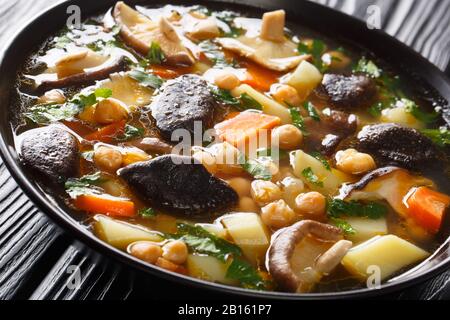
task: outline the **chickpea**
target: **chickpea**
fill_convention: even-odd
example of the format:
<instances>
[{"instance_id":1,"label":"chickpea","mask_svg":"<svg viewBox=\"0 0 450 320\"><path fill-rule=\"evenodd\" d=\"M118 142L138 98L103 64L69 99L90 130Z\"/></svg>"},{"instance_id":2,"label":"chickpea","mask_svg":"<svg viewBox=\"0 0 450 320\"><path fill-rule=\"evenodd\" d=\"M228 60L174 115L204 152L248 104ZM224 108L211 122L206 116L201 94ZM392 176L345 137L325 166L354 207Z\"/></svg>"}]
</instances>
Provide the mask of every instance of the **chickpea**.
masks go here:
<instances>
[{"instance_id":1,"label":"chickpea","mask_svg":"<svg viewBox=\"0 0 450 320\"><path fill-rule=\"evenodd\" d=\"M101 124L110 124L128 118L128 110L126 105L119 100L112 98L107 98L100 101L97 105L94 113L94 117L95 121Z\"/></svg>"},{"instance_id":2,"label":"chickpea","mask_svg":"<svg viewBox=\"0 0 450 320\"><path fill-rule=\"evenodd\" d=\"M317 192L309 192L307 193L303 193L297 196L296 200L295 198L296 208L299 213L315 217L317 219L321 219L325 216L326 210L326 198L321 194Z\"/></svg>"},{"instance_id":3,"label":"chickpea","mask_svg":"<svg viewBox=\"0 0 450 320\"><path fill-rule=\"evenodd\" d=\"M369 154L361 153L354 149L348 149L346 150L337 152L336 157L335 155L336 161L336 167L340 170L346 173L351 174L362 174L372 170L376 168L376 165L374 160Z\"/></svg>"},{"instance_id":4,"label":"chickpea","mask_svg":"<svg viewBox=\"0 0 450 320\"><path fill-rule=\"evenodd\" d=\"M174 263L179 265L183 264L187 260L188 254L188 250L187 246L184 242L180 240L175 240L177 241L172 241L163 246L163 252L162 257Z\"/></svg>"},{"instance_id":5,"label":"chickpea","mask_svg":"<svg viewBox=\"0 0 450 320\"><path fill-rule=\"evenodd\" d=\"M303 141L303 135L300 129L291 124L287 124L278 127L273 130L271 135L272 137L272 142L276 144L278 143L279 147L284 150L292 150L300 147Z\"/></svg>"},{"instance_id":6,"label":"chickpea","mask_svg":"<svg viewBox=\"0 0 450 320\"><path fill-rule=\"evenodd\" d=\"M240 85L240 81L238 77L234 74L230 72L224 71L215 76L214 81L214 82L219 88L227 90L231 90Z\"/></svg>"},{"instance_id":7,"label":"chickpea","mask_svg":"<svg viewBox=\"0 0 450 320\"><path fill-rule=\"evenodd\" d=\"M249 212L258 213L260 210L259 206L258 206L252 198L248 197L243 197L239 199L239 203L238 205L239 211L244 212Z\"/></svg>"},{"instance_id":8,"label":"chickpea","mask_svg":"<svg viewBox=\"0 0 450 320\"><path fill-rule=\"evenodd\" d=\"M155 264L158 259L162 256L163 252L162 248L158 245L148 242L138 242L130 246L130 254L139 259L147 262L153 264Z\"/></svg>"},{"instance_id":9,"label":"chickpea","mask_svg":"<svg viewBox=\"0 0 450 320\"><path fill-rule=\"evenodd\" d=\"M217 172L217 167L216 160L215 156L208 152L204 151L198 151L193 154L193 158L197 160L202 163L204 167L208 170L209 173L213 174Z\"/></svg>"},{"instance_id":10,"label":"chickpea","mask_svg":"<svg viewBox=\"0 0 450 320\"><path fill-rule=\"evenodd\" d=\"M43 96L39 97L38 102L39 103L54 103L61 104L65 102L66 100L66 98L64 94L61 90L55 89L53 90L52 90L45 92Z\"/></svg>"},{"instance_id":11,"label":"chickpea","mask_svg":"<svg viewBox=\"0 0 450 320\"><path fill-rule=\"evenodd\" d=\"M283 191L283 198L290 207L295 208L295 200L298 195L304 191L304 185L303 181L297 178L291 177L285 177L281 182L282 187Z\"/></svg>"},{"instance_id":12,"label":"chickpea","mask_svg":"<svg viewBox=\"0 0 450 320\"><path fill-rule=\"evenodd\" d=\"M163 269L174 272L181 273L180 270L180 266L164 258L160 257L161 258L158 258L155 264L157 266Z\"/></svg>"},{"instance_id":13,"label":"chickpea","mask_svg":"<svg viewBox=\"0 0 450 320\"><path fill-rule=\"evenodd\" d=\"M273 182L260 180L254 180L251 185L252 189L251 190L251 194L253 198L258 204L262 206L274 201L281 199L282 195L281 189L275 184Z\"/></svg>"},{"instance_id":14,"label":"chickpea","mask_svg":"<svg viewBox=\"0 0 450 320\"><path fill-rule=\"evenodd\" d=\"M227 182L230 186L231 188L235 190L237 194L241 197L249 196L251 192L251 182L247 179L240 177L236 177L231 179L230 178Z\"/></svg>"},{"instance_id":15,"label":"chickpea","mask_svg":"<svg viewBox=\"0 0 450 320\"><path fill-rule=\"evenodd\" d=\"M284 84L276 84L272 86L270 91L273 98L279 102L282 103L287 103L291 105L298 105L302 102L300 97L296 89L288 85Z\"/></svg>"},{"instance_id":16,"label":"chickpea","mask_svg":"<svg viewBox=\"0 0 450 320\"><path fill-rule=\"evenodd\" d=\"M121 167L123 160L122 154L117 150L110 147L100 146L95 150L94 155L94 163L100 168L110 172L115 172Z\"/></svg>"},{"instance_id":17,"label":"chickpea","mask_svg":"<svg viewBox=\"0 0 450 320\"><path fill-rule=\"evenodd\" d=\"M264 224L274 229L278 229L283 228L289 226L294 222L296 215L292 209L288 206L284 200L278 200L267 205L261 209L261 218Z\"/></svg>"}]
</instances>

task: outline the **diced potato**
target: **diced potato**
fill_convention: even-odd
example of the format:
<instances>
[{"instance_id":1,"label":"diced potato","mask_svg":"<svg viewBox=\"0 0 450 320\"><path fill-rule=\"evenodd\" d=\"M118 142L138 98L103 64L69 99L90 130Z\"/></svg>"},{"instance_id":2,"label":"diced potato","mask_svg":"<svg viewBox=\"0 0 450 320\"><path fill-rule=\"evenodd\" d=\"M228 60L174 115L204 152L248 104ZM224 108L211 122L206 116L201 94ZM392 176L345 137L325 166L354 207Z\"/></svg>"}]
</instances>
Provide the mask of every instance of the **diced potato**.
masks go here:
<instances>
[{"instance_id":1,"label":"diced potato","mask_svg":"<svg viewBox=\"0 0 450 320\"><path fill-rule=\"evenodd\" d=\"M337 177L332 171L328 171L325 167L322 162L300 150L299 150L291 155L291 165L292 165L294 174L299 178L313 190L326 194L331 194L335 193L342 182ZM303 171L308 168L311 168L313 172L319 179L323 183L323 187L313 183L302 174Z\"/></svg>"},{"instance_id":2,"label":"diced potato","mask_svg":"<svg viewBox=\"0 0 450 320\"><path fill-rule=\"evenodd\" d=\"M301 99L305 100L314 89L319 85L322 80L322 75L318 69L312 64L306 61L302 61L296 69L287 79L286 83L296 89Z\"/></svg>"},{"instance_id":3,"label":"diced potato","mask_svg":"<svg viewBox=\"0 0 450 320\"><path fill-rule=\"evenodd\" d=\"M201 279L214 282L231 285L238 285L237 281L226 277L227 272L230 262L224 263L216 258L210 256L193 254L189 254L187 261L187 268L191 276Z\"/></svg>"},{"instance_id":4,"label":"diced potato","mask_svg":"<svg viewBox=\"0 0 450 320\"><path fill-rule=\"evenodd\" d=\"M270 243L268 232L260 218L259 215L252 213L237 213L224 216L221 220L223 224L226 228L230 236L233 240L242 250L245 257L255 265L263 264L265 255Z\"/></svg>"},{"instance_id":5,"label":"diced potato","mask_svg":"<svg viewBox=\"0 0 450 320\"><path fill-rule=\"evenodd\" d=\"M200 223L196 225L199 226L203 228L207 231L213 234L218 237L223 238L227 238L227 230L221 225L217 223L211 224L204 223Z\"/></svg>"},{"instance_id":6,"label":"diced potato","mask_svg":"<svg viewBox=\"0 0 450 320\"><path fill-rule=\"evenodd\" d=\"M396 123L408 127L418 129L423 129L423 123L413 116L411 113L407 112L405 108L401 107L396 107L398 108L385 109L382 113L380 120L384 122L391 123Z\"/></svg>"},{"instance_id":7,"label":"diced potato","mask_svg":"<svg viewBox=\"0 0 450 320\"><path fill-rule=\"evenodd\" d=\"M366 279L371 275L367 273L369 267L376 266L380 268L380 280L384 280L391 276L398 271L422 260L429 256L429 253L418 247L394 235L387 235L383 236L377 236L351 249L343 259L342 264L349 272L362 279Z\"/></svg>"},{"instance_id":8,"label":"diced potato","mask_svg":"<svg viewBox=\"0 0 450 320\"><path fill-rule=\"evenodd\" d=\"M273 100L267 96L261 93L254 89L250 86L246 84L243 84L238 87L232 90L231 92L233 96L238 97L244 93L248 94L252 98L262 105L262 111L267 114L279 117L281 120L282 124L288 124L292 123L291 115L288 109L284 106Z\"/></svg>"},{"instance_id":9,"label":"diced potato","mask_svg":"<svg viewBox=\"0 0 450 320\"><path fill-rule=\"evenodd\" d=\"M373 219L354 217L349 217L344 220L349 223L357 233L345 237L355 243L359 243L365 241L374 237L378 235L387 235L388 231L386 219L385 217L378 219Z\"/></svg>"},{"instance_id":10,"label":"diced potato","mask_svg":"<svg viewBox=\"0 0 450 320\"><path fill-rule=\"evenodd\" d=\"M158 233L138 226L133 225L101 215L96 215L94 226L95 233L99 238L111 245L119 249L124 250L132 243L139 241L148 241L159 242L163 240L162 236Z\"/></svg>"}]
</instances>

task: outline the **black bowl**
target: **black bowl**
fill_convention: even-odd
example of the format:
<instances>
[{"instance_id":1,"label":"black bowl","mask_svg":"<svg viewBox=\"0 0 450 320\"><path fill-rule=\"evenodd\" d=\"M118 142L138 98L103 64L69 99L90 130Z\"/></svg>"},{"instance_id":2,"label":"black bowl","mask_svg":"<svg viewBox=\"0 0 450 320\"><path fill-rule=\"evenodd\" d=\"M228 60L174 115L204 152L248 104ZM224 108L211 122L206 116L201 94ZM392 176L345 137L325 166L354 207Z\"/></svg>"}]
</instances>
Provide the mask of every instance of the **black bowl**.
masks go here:
<instances>
[{"instance_id":1,"label":"black bowl","mask_svg":"<svg viewBox=\"0 0 450 320\"><path fill-rule=\"evenodd\" d=\"M14 137L10 122L14 112L11 107L13 88L17 73L26 58L45 39L64 26L67 18L66 10L69 5L78 5L82 10L83 18L106 11L116 1L106 0L87 1L79 0L70 0L57 5L40 14L17 33L0 58L0 84L1 110L4 115L0 119L0 151L5 164L26 195L46 214L60 226L92 248L129 266L154 276L177 282L181 285L187 285L254 298L293 299L357 298L375 296L398 290L426 280L450 268L450 238L446 239L443 245L428 259L412 270L382 285L380 289L365 289L341 292L299 295L275 292L260 292L216 284L171 273L149 265L114 248L97 238L79 222L72 217L66 207L43 192L29 173L25 171L19 162L17 153L14 146ZM230 9L259 15L264 11L282 8L286 10L290 24L295 26L295 21L300 21L299 24L339 40L349 41L380 57L426 87L433 88L429 91L447 106L450 99L450 81L442 72L413 50L379 30L369 30L363 22L325 7L306 1L278 0L244 0L238 5L232 0L197 1L198 4L204 4L215 8ZM154 5L163 4L156 1L126 1L131 4ZM446 109L443 121L450 123L449 111ZM186 1L176 1L169 1L174 4L193 4Z\"/></svg>"}]
</instances>

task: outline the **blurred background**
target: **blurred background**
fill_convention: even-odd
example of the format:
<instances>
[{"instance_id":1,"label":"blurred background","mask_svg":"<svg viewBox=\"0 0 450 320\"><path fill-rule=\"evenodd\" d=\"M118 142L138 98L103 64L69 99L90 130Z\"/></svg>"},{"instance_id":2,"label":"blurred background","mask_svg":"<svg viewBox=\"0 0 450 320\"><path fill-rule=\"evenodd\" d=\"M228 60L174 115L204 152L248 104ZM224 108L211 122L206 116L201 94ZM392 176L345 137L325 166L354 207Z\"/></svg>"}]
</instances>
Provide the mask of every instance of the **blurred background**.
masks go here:
<instances>
[{"instance_id":1,"label":"blurred background","mask_svg":"<svg viewBox=\"0 0 450 320\"><path fill-rule=\"evenodd\" d=\"M0 299L118 299L191 300L226 299L226 297L196 289L175 285L167 281L153 278L134 272L97 254L62 231L40 212L21 191L0 160ZM450 59L450 0L314 0L321 4L357 17L366 21L370 16L370 6L375 5L381 9L380 27L390 34L413 48L441 69L449 71L448 66ZM0 0L0 50L20 27L39 12L61 1L53 0ZM450 299L450 270L445 273L423 284L380 298L387 299ZM77 290L67 289L74 266L81 271L81 287Z\"/></svg>"}]
</instances>

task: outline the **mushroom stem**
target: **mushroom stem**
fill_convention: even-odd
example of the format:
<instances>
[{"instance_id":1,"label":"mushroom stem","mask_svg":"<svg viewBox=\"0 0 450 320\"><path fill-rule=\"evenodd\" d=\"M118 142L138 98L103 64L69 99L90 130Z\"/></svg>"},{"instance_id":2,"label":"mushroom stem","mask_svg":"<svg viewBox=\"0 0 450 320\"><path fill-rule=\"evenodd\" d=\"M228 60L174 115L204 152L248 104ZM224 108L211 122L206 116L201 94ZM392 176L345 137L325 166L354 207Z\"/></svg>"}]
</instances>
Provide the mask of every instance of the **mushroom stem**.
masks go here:
<instances>
[{"instance_id":1,"label":"mushroom stem","mask_svg":"<svg viewBox=\"0 0 450 320\"><path fill-rule=\"evenodd\" d=\"M285 10L278 10L276 11L268 12L263 15L261 31L260 36L263 39L276 42L283 42L284 40L285 15Z\"/></svg>"},{"instance_id":2,"label":"mushroom stem","mask_svg":"<svg viewBox=\"0 0 450 320\"><path fill-rule=\"evenodd\" d=\"M341 240L336 243L328 250L318 259L314 268L316 271L323 275L329 274L340 262L346 254L353 244L351 241L345 240Z\"/></svg>"}]
</instances>

